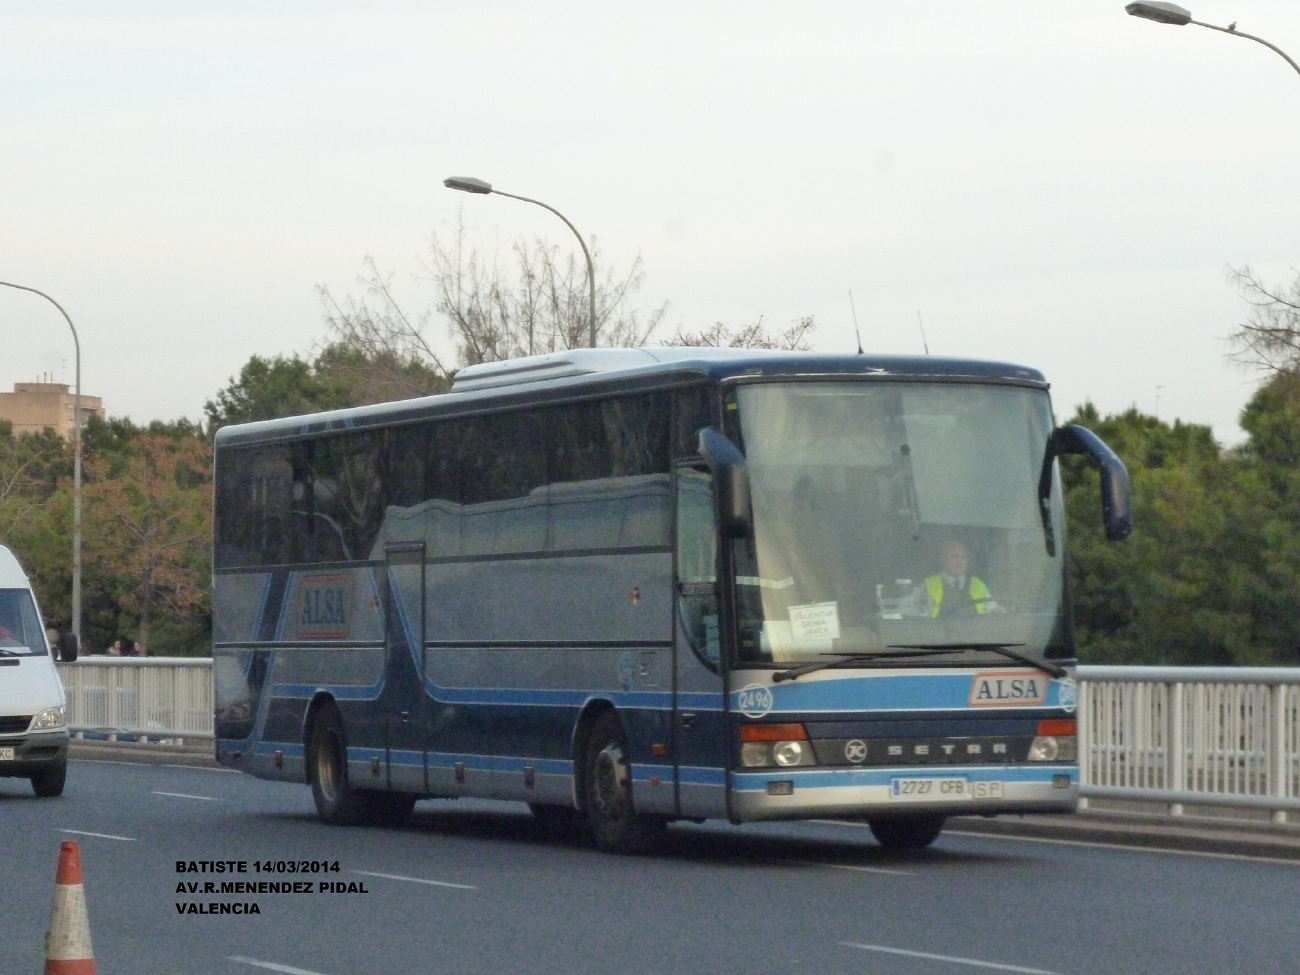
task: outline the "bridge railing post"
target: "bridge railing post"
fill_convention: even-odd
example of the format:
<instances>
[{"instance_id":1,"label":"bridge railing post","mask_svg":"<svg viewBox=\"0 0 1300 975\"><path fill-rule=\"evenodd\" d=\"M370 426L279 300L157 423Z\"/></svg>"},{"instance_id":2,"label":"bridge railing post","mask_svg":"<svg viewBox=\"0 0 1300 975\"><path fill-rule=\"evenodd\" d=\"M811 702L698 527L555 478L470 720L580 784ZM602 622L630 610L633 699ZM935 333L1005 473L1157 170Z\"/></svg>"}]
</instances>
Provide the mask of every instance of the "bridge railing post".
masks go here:
<instances>
[{"instance_id":1,"label":"bridge railing post","mask_svg":"<svg viewBox=\"0 0 1300 975\"><path fill-rule=\"evenodd\" d=\"M1166 789L1176 792L1186 790L1185 704L1184 691L1185 685L1180 681L1174 680L1167 685L1166 768ZM1184 805L1180 802L1169 803L1170 816L1180 816L1184 814Z\"/></svg>"}]
</instances>

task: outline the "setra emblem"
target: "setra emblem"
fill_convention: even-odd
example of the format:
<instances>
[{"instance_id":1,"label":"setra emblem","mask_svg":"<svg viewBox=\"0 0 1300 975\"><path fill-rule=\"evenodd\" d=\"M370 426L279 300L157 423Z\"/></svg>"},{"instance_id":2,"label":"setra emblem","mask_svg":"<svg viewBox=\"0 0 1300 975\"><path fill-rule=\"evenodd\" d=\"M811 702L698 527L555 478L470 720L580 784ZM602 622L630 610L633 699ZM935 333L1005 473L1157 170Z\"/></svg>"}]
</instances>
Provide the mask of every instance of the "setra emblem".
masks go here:
<instances>
[{"instance_id":1,"label":"setra emblem","mask_svg":"<svg viewBox=\"0 0 1300 975\"><path fill-rule=\"evenodd\" d=\"M846 760L853 764L860 764L866 760L868 752L868 745L862 740L855 739L847 742L844 747L844 755Z\"/></svg>"}]
</instances>

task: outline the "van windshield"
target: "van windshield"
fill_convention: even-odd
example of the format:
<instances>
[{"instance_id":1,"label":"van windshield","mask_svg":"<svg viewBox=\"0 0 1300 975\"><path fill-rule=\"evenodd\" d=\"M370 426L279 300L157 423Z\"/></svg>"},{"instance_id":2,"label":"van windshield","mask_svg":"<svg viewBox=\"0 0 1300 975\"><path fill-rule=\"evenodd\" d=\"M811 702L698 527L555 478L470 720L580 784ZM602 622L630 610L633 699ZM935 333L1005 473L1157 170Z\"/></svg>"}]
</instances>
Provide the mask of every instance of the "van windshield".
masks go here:
<instances>
[{"instance_id":1,"label":"van windshield","mask_svg":"<svg viewBox=\"0 0 1300 975\"><path fill-rule=\"evenodd\" d=\"M48 654L46 642L30 591L26 589L0 589L0 656L44 656Z\"/></svg>"}]
</instances>

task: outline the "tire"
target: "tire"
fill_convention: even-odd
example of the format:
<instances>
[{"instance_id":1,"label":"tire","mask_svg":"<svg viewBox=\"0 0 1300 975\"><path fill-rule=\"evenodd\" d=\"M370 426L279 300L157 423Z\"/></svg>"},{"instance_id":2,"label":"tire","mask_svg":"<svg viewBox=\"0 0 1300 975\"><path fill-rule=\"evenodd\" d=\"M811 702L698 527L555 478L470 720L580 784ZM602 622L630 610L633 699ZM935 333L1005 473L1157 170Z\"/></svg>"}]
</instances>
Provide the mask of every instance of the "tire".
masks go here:
<instances>
[{"instance_id":1,"label":"tire","mask_svg":"<svg viewBox=\"0 0 1300 975\"><path fill-rule=\"evenodd\" d=\"M868 822L877 842L887 851L912 851L924 849L934 842L942 831L946 818L942 815L917 815L882 818L870 818Z\"/></svg>"},{"instance_id":2,"label":"tire","mask_svg":"<svg viewBox=\"0 0 1300 975\"><path fill-rule=\"evenodd\" d=\"M341 718L335 707L327 706L318 716L313 725L308 751L308 774L318 815L322 822L333 825L353 825L367 822L371 817L372 807L363 793L352 788L349 782L346 758L346 742Z\"/></svg>"},{"instance_id":3,"label":"tire","mask_svg":"<svg viewBox=\"0 0 1300 975\"><path fill-rule=\"evenodd\" d=\"M30 779L35 796L48 798L57 797L63 793L66 781L67 765L66 760L55 768L35 774Z\"/></svg>"},{"instance_id":4,"label":"tire","mask_svg":"<svg viewBox=\"0 0 1300 975\"><path fill-rule=\"evenodd\" d=\"M626 741L618 716L609 711L596 721L589 740L584 765L586 812L596 844L603 851L621 854L642 854L652 850L663 832L665 821L660 818L639 815L634 811L631 772Z\"/></svg>"}]
</instances>

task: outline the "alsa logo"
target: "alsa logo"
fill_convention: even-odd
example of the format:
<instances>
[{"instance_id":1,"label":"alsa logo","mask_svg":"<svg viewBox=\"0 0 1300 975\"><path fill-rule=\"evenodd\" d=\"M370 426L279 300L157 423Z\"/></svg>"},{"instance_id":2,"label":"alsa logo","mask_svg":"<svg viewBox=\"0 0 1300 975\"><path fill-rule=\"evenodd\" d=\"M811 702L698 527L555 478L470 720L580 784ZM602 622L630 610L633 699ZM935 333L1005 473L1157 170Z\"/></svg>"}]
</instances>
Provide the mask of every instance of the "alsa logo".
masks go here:
<instances>
[{"instance_id":1,"label":"alsa logo","mask_svg":"<svg viewBox=\"0 0 1300 975\"><path fill-rule=\"evenodd\" d=\"M341 639L349 636L352 605L353 582L350 576L341 575L303 577L299 587L299 596L296 620L296 634L299 639Z\"/></svg>"},{"instance_id":2,"label":"alsa logo","mask_svg":"<svg viewBox=\"0 0 1300 975\"><path fill-rule=\"evenodd\" d=\"M1049 681L1046 675L1002 672L976 674L972 682L968 703L971 707L992 706L1034 706L1044 704Z\"/></svg>"}]
</instances>

